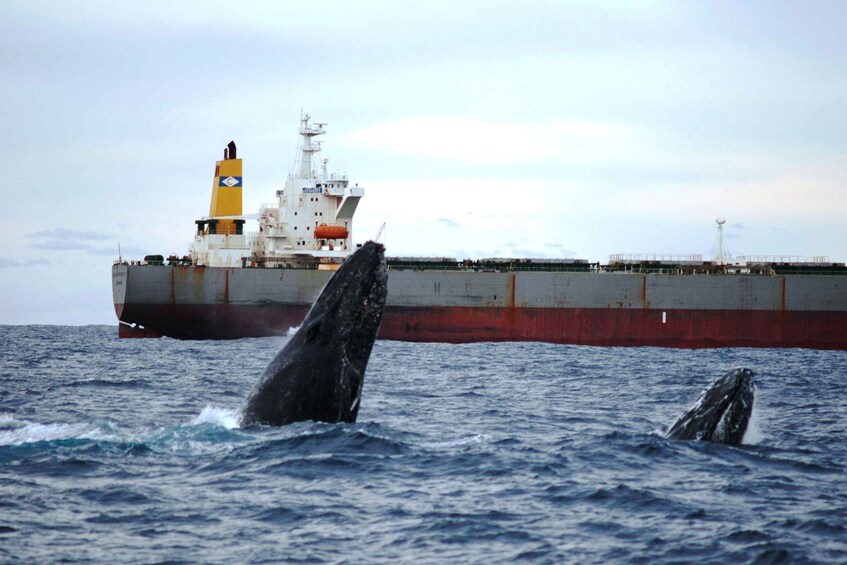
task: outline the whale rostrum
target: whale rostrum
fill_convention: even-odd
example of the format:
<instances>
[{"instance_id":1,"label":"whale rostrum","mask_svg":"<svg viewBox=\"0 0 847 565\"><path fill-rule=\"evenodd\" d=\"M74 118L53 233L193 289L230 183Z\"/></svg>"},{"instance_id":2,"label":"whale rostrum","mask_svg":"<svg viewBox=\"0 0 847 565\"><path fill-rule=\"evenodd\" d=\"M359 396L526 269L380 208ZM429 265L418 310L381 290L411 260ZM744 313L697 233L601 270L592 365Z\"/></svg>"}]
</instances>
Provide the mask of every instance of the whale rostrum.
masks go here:
<instances>
[{"instance_id":1,"label":"whale rostrum","mask_svg":"<svg viewBox=\"0 0 847 565\"><path fill-rule=\"evenodd\" d=\"M746 368L737 368L717 379L710 387L703 391L695 403L667 432L667 438L685 440L702 440L736 445L741 444L749 423L754 403L754 372Z\"/></svg>"}]
</instances>

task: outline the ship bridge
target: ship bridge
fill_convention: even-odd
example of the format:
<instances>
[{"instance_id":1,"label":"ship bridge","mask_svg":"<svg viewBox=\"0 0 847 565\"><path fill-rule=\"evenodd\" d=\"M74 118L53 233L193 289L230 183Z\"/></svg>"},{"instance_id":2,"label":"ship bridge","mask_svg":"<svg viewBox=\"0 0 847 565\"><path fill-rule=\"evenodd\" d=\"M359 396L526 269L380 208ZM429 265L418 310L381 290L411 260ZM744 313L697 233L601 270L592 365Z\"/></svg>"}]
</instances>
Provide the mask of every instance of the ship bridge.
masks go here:
<instances>
[{"instance_id":1,"label":"ship bridge","mask_svg":"<svg viewBox=\"0 0 847 565\"><path fill-rule=\"evenodd\" d=\"M253 266L277 266L334 269L353 251L353 217L365 190L356 184L351 186L347 174L328 171L328 159L321 159L319 171L314 168L314 156L322 150L322 143L314 138L325 134L326 123L312 123L309 114L302 114L299 132L301 137L299 156L282 189L276 190L276 202L261 205L258 214L242 215L242 159L236 159L235 142L230 142L224 153L224 159L216 163L210 215L196 221L197 230L187 258L192 263L199 266L230 267ZM258 231L245 233L244 224L247 219L258 219Z\"/></svg>"},{"instance_id":2,"label":"ship bridge","mask_svg":"<svg viewBox=\"0 0 847 565\"><path fill-rule=\"evenodd\" d=\"M356 184L352 186L346 173L328 171L328 158L321 159L318 171L314 166L314 156L322 150L322 143L314 138L325 134L326 123L311 123L309 115L304 113L301 117L300 132L301 137L299 158L283 189L276 191L277 201L275 205L265 205L259 217L260 231L253 241L251 259L254 264L298 266L311 262L327 268L337 267L353 250L353 217L365 190Z\"/></svg>"}]
</instances>

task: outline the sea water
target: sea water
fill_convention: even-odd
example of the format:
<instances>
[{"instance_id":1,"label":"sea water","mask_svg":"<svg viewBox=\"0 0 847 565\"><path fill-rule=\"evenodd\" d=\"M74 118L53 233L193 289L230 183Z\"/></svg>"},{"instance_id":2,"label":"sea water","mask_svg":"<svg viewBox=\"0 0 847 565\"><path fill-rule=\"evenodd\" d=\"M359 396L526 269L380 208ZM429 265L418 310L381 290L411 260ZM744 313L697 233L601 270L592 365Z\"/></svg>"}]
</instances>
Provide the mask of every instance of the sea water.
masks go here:
<instances>
[{"instance_id":1,"label":"sea water","mask_svg":"<svg viewBox=\"0 0 847 565\"><path fill-rule=\"evenodd\" d=\"M288 337L226 341L120 340L115 327L0 326L0 561L7 562L431 562L845 562L847 552L847 353L809 350L606 348L527 343L429 344L377 341L367 371L357 424L302 423L276 428L238 428L238 410L261 372ZM757 372L756 409L744 446L665 440L663 433L711 381L738 365Z\"/></svg>"}]
</instances>

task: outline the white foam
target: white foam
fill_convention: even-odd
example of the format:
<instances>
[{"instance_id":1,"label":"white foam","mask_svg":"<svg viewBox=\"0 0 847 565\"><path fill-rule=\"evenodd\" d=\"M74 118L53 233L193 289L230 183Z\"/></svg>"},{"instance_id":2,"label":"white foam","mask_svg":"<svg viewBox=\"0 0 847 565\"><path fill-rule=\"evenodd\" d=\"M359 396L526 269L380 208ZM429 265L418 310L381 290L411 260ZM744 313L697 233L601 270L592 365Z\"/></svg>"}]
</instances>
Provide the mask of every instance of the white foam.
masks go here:
<instances>
[{"instance_id":1,"label":"white foam","mask_svg":"<svg viewBox=\"0 0 847 565\"><path fill-rule=\"evenodd\" d=\"M295 326L297 327L290 327L286 333L285 332L285 336L290 337L294 335L300 328L300 326Z\"/></svg>"},{"instance_id":2,"label":"white foam","mask_svg":"<svg viewBox=\"0 0 847 565\"><path fill-rule=\"evenodd\" d=\"M236 409L218 407L207 405L196 418L192 421L192 425L197 425L207 423L221 426L227 429L233 429L239 427L240 411Z\"/></svg>"},{"instance_id":3,"label":"white foam","mask_svg":"<svg viewBox=\"0 0 847 565\"><path fill-rule=\"evenodd\" d=\"M8 413L0 413L0 426L8 427L11 423L12 424L16 423L16 419L12 415Z\"/></svg>"},{"instance_id":4,"label":"white foam","mask_svg":"<svg viewBox=\"0 0 847 565\"><path fill-rule=\"evenodd\" d=\"M429 447L436 448L454 447L478 443L486 443L491 440L491 436L487 434L478 434L476 435L449 441L439 442L428 444Z\"/></svg>"},{"instance_id":5,"label":"white foam","mask_svg":"<svg viewBox=\"0 0 847 565\"><path fill-rule=\"evenodd\" d=\"M748 425L741 444L756 445L762 442L764 438L761 427L761 421L757 407L758 403L758 399L754 397L753 405Z\"/></svg>"},{"instance_id":6,"label":"white foam","mask_svg":"<svg viewBox=\"0 0 847 565\"><path fill-rule=\"evenodd\" d=\"M25 421L19 421L7 415L3 415L0 419L0 423L8 428L0 432L0 445L18 445L43 441L52 441L66 439L101 439L108 436L94 425L87 423L78 423L74 424L64 423L43 424Z\"/></svg>"}]
</instances>

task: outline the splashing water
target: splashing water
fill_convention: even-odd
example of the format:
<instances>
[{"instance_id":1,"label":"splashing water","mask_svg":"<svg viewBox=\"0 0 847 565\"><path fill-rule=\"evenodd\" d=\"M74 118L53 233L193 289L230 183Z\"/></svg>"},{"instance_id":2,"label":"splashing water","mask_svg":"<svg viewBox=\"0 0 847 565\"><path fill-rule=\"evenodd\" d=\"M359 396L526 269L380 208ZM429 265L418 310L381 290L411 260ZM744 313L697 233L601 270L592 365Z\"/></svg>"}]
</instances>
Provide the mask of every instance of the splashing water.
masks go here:
<instances>
[{"instance_id":1,"label":"splashing water","mask_svg":"<svg viewBox=\"0 0 847 565\"><path fill-rule=\"evenodd\" d=\"M764 441L764 436L762 430L762 425L761 418L758 407L760 402L757 396L754 396L753 404L750 417L747 428L743 437L742 444L753 445L758 445Z\"/></svg>"},{"instance_id":2,"label":"splashing water","mask_svg":"<svg viewBox=\"0 0 847 565\"><path fill-rule=\"evenodd\" d=\"M240 419L240 410L207 405L196 418L192 421L192 425L198 425L206 423L221 426L229 430L238 428Z\"/></svg>"}]
</instances>

